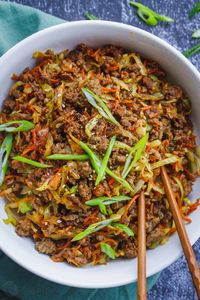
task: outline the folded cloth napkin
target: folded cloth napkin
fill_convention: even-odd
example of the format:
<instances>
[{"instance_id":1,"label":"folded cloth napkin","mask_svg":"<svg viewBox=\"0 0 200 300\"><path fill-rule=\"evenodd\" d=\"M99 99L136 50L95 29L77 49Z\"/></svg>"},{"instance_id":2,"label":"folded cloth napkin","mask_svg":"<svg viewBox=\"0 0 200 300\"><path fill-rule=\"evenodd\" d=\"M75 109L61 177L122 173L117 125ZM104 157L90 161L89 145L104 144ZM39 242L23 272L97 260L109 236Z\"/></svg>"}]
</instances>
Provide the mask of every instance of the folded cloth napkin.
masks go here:
<instances>
[{"instance_id":1,"label":"folded cloth napkin","mask_svg":"<svg viewBox=\"0 0 200 300\"><path fill-rule=\"evenodd\" d=\"M136 298L136 284L130 284L120 287L104 289L82 289L65 286L50 282L35 275L24 269L9 259L9 258L0 251L0 290L6 292L23 300L47 300L51 299L56 300L77 300L81 299L86 300L96 300L100 299L109 300L132 300ZM33 33L50 26L65 22L65 21L27 6L20 5L13 3L4 2L0 1L0 56L11 47L20 41ZM149 290L151 288L158 278L159 274L157 274L147 279L147 284Z\"/></svg>"}]
</instances>

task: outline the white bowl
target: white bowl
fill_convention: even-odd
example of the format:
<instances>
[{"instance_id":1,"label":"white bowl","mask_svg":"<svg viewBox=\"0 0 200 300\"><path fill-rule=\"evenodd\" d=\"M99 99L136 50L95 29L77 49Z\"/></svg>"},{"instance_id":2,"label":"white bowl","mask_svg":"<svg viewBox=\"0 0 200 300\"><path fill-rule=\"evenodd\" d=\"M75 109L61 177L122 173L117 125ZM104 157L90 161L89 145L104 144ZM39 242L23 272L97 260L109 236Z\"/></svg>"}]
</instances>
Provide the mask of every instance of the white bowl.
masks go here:
<instances>
[{"instance_id":1,"label":"white bowl","mask_svg":"<svg viewBox=\"0 0 200 300\"><path fill-rule=\"evenodd\" d=\"M24 40L11 49L4 55L0 59L0 68L1 72L0 81L0 103L2 104L6 96L12 82L10 79L12 72L19 73L27 66L33 67L34 62L32 58L32 53L37 50L44 50L51 48L57 52L65 48L72 49L79 43L84 43L91 46L101 46L107 44L113 44L121 46L130 50L137 51L143 55L159 62L176 83L180 84L187 93L192 101L193 107L193 122L196 126L195 130L198 137L197 128L200 129L200 112L199 97L200 75L193 65L179 52L167 43L155 36L140 29L131 26L113 22L101 21L77 21L63 24L46 29L35 34ZM137 259L127 260L117 260L102 266L76 268L65 263L55 263L51 261L49 257L38 253L34 248L34 244L30 239L18 237L11 225L5 225L2 220L7 217L4 211L4 202L1 198L0 205L0 248L13 260L28 270L42 277L61 284L79 287L90 288L101 288L118 286L137 281ZM182 249L177 235L175 234L170 239L168 243L153 250L147 251L147 275L148 277L162 270L176 260L182 254ZM200 216L200 210L196 210L191 217L193 222L186 227L192 244L200 237L200 228L199 224ZM200 195L199 180L197 180L194 186L191 199L197 199Z\"/></svg>"}]
</instances>

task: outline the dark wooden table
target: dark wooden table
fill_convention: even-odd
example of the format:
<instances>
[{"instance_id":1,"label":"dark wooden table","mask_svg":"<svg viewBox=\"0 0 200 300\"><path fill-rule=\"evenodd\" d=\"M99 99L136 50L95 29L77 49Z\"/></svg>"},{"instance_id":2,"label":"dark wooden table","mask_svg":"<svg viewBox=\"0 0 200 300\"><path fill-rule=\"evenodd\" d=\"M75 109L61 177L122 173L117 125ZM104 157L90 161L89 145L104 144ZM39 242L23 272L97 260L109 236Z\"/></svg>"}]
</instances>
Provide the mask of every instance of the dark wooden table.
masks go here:
<instances>
[{"instance_id":1,"label":"dark wooden table","mask_svg":"<svg viewBox=\"0 0 200 300\"><path fill-rule=\"evenodd\" d=\"M197 1L198 0L141 0L140 2L149 6L161 13L172 17L176 22L172 24L161 24L155 27L151 28L138 19L135 13L134 8L130 7L128 0L15 0L15 2L28 5L42 10L48 13L70 21L84 19L84 12L90 12L102 19L111 20L133 25L144 29L166 40L176 48L180 50L183 50L196 43L197 41L192 40L191 34L195 29L200 28L200 13L194 17L190 22L188 19L188 12ZM185 258L182 257L173 264L162 272L158 281L148 294L148 300L196 300L197 298L186 263ZM200 265L200 238L194 246L194 250L197 256L198 261ZM200 54L191 59L192 63L200 70ZM8 298L0 294L0 300L7 300Z\"/></svg>"}]
</instances>

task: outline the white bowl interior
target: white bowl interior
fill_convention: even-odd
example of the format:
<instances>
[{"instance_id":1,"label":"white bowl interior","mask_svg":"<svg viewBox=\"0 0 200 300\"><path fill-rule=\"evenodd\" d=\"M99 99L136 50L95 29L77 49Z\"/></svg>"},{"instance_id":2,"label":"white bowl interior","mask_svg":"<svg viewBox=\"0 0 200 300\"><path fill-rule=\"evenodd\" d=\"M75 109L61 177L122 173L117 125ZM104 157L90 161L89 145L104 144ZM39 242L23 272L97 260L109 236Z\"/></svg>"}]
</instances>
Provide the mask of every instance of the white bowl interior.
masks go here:
<instances>
[{"instance_id":1,"label":"white bowl interior","mask_svg":"<svg viewBox=\"0 0 200 300\"><path fill-rule=\"evenodd\" d=\"M109 44L114 44L140 53L144 56L158 61L176 83L180 84L187 93L192 101L193 107L193 118L196 133L199 139L200 117L199 93L200 79L199 72L177 51L165 42L154 36L142 30L130 26L112 22L100 21L79 21L55 26L40 32L23 41L6 53L0 60L0 68L1 72L0 81L0 104L2 105L12 81L9 79L12 73L19 73L27 66L33 67L34 62L32 58L32 53L37 50L45 50L49 48L59 52L65 48L72 49L79 43L84 43L94 47ZM29 239L25 238L21 238L16 235L12 226L5 225L2 220L7 217L4 211L4 201L0 200L0 247L8 256L27 269L40 276L58 283L79 287L92 288L109 287L123 285L137 280L137 260L117 260L103 266L76 268L64 263L55 263L50 260L49 257L38 253L34 248L33 242ZM180 256L182 250L176 233L170 239L168 243L153 250L147 252L147 277L163 269L170 264ZM200 237L200 228L199 224L200 214L200 210L196 210L192 215L193 222L186 227L192 244ZM193 200L200 196L199 179L194 186L191 196Z\"/></svg>"}]
</instances>

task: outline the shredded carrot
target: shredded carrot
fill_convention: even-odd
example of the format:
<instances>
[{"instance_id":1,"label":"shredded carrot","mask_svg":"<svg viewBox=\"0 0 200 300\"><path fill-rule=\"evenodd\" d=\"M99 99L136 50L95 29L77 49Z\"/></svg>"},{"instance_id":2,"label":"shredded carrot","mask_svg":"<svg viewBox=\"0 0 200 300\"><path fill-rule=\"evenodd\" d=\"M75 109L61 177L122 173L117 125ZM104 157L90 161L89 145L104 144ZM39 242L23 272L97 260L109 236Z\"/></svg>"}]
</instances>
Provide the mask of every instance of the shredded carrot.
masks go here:
<instances>
[{"instance_id":1,"label":"shredded carrot","mask_svg":"<svg viewBox=\"0 0 200 300\"><path fill-rule=\"evenodd\" d=\"M116 88L112 88L102 87L102 92L107 93L112 93L116 92Z\"/></svg>"},{"instance_id":2,"label":"shredded carrot","mask_svg":"<svg viewBox=\"0 0 200 300\"><path fill-rule=\"evenodd\" d=\"M150 207L150 212L153 216L154 212L154 203L152 203Z\"/></svg>"},{"instance_id":3,"label":"shredded carrot","mask_svg":"<svg viewBox=\"0 0 200 300\"><path fill-rule=\"evenodd\" d=\"M195 177L188 169L184 168L184 171L189 179L193 181L195 181L196 178Z\"/></svg>"},{"instance_id":4,"label":"shredded carrot","mask_svg":"<svg viewBox=\"0 0 200 300\"><path fill-rule=\"evenodd\" d=\"M114 110L115 112L119 104L119 100L115 99L114 104L113 112Z\"/></svg>"},{"instance_id":5,"label":"shredded carrot","mask_svg":"<svg viewBox=\"0 0 200 300\"><path fill-rule=\"evenodd\" d=\"M142 107L141 110L144 111L148 110L152 108L152 105L147 105L149 106Z\"/></svg>"},{"instance_id":6,"label":"shredded carrot","mask_svg":"<svg viewBox=\"0 0 200 300\"><path fill-rule=\"evenodd\" d=\"M104 242L112 245L115 246L117 245L117 242L113 239L109 238L105 238L102 242ZM99 247L101 242L99 242L95 244L95 247L98 248Z\"/></svg>"},{"instance_id":7,"label":"shredded carrot","mask_svg":"<svg viewBox=\"0 0 200 300\"><path fill-rule=\"evenodd\" d=\"M180 174L179 178L181 182L185 177L183 173L181 174Z\"/></svg>"},{"instance_id":8,"label":"shredded carrot","mask_svg":"<svg viewBox=\"0 0 200 300\"><path fill-rule=\"evenodd\" d=\"M119 66L117 65L115 66L111 66L107 68L107 72L108 71L110 72L115 71L119 69Z\"/></svg>"},{"instance_id":9,"label":"shredded carrot","mask_svg":"<svg viewBox=\"0 0 200 300\"><path fill-rule=\"evenodd\" d=\"M133 197L130 201L126 206L126 208L124 214L122 216L122 222L126 217L127 215L129 210L132 205L136 200L139 196L138 194L134 196Z\"/></svg>"},{"instance_id":10,"label":"shredded carrot","mask_svg":"<svg viewBox=\"0 0 200 300\"><path fill-rule=\"evenodd\" d=\"M92 223L96 221L98 221L99 218L97 217L98 213L98 209L94 211L94 213L88 216L84 219L84 225L86 225Z\"/></svg>"},{"instance_id":11,"label":"shredded carrot","mask_svg":"<svg viewBox=\"0 0 200 300\"><path fill-rule=\"evenodd\" d=\"M109 186L112 186L114 184L115 180L114 178L110 178L108 182Z\"/></svg>"},{"instance_id":12,"label":"shredded carrot","mask_svg":"<svg viewBox=\"0 0 200 300\"><path fill-rule=\"evenodd\" d=\"M183 214L181 214L184 221L189 222L187 223L192 223L192 220Z\"/></svg>"},{"instance_id":13,"label":"shredded carrot","mask_svg":"<svg viewBox=\"0 0 200 300\"><path fill-rule=\"evenodd\" d=\"M85 76L85 71L83 67L81 70L81 75L82 79L86 79L85 78L86 74Z\"/></svg>"}]
</instances>

